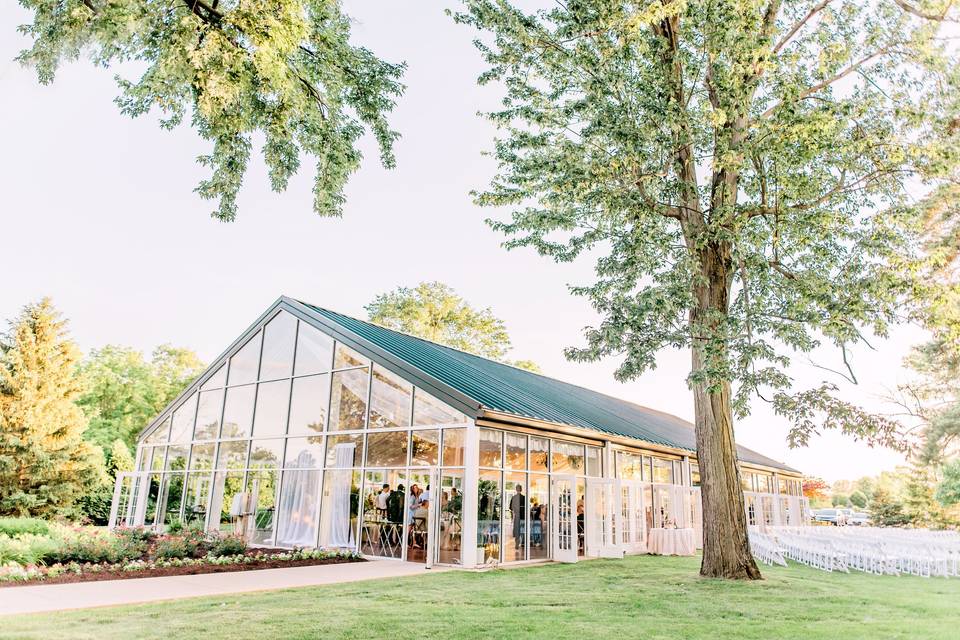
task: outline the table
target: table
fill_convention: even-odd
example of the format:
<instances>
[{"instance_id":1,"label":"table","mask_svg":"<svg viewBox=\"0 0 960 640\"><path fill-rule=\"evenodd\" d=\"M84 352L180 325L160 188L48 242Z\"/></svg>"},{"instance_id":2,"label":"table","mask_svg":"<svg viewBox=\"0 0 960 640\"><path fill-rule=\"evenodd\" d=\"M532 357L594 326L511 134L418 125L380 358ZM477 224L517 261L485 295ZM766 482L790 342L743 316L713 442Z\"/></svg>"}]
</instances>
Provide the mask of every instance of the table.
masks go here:
<instances>
[{"instance_id":1,"label":"table","mask_svg":"<svg viewBox=\"0 0 960 640\"><path fill-rule=\"evenodd\" d=\"M690 528L678 529L666 528L651 528L648 533L648 553L658 555L694 556L695 552L694 530Z\"/></svg>"}]
</instances>

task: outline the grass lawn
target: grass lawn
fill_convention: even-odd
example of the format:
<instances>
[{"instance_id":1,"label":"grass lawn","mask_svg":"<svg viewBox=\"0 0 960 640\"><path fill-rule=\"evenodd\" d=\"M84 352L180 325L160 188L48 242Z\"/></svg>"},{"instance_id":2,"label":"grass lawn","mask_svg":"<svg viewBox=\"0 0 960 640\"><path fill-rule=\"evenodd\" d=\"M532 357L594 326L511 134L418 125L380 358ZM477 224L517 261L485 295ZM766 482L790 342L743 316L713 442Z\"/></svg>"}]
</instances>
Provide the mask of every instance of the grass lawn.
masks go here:
<instances>
[{"instance_id":1,"label":"grass lawn","mask_svg":"<svg viewBox=\"0 0 960 640\"><path fill-rule=\"evenodd\" d=\"M382 639L451 638L670 638L845 639L860 638L960 638L960 580L868 576L861 574L831 574L795 565L788 568L764 568L765 581L753 583L733 583L697 578L699 559L632 556L623 561L594 560L571 565L552 565L477 573L447 572L424 576L318 587L51 614L0 618L0 636L5 640L28 638L58 639L177 638L281 640L291 638L377 638Z\"/></svg>"}]
</instances>

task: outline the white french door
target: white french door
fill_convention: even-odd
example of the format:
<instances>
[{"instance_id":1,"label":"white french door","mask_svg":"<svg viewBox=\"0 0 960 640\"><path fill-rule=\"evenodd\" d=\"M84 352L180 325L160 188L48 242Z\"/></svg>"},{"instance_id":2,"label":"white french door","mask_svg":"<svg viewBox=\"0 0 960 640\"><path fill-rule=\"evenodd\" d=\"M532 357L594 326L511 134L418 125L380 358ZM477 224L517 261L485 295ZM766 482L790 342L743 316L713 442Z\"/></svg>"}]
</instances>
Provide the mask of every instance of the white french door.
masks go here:
<instances>
[{"instance_id":1,"label":"white french door","mask_svg":"<svg viewBox=\"0 0 960 640\"><path fill-rule=\"evenodd\" d=\"M622 558L624 551L622 541L623 529L620 480L605 478L587 478L585 502L586 555L594 557L609 557Z\"/></svg>"},{"instance_id":2,"label":"white french door","mask_svg":"<svg viewBox=\"0 0 960 640\"><path fill-rule=\"evenodd\" d=\"M620 515L618 529L619 541L626 553L646 553L646 529L644 515L645 511L643 482L634 480L620 480L619 485L619 504Z\"/></svg>"},{"instance_id":3,"label":"white french door","mask_svg":"<svg viewBox=\"0 0 960 640\"><path fill-rule=\"evenodd\" d=\"M571 475L552 475L551 480L552 487L551 496L551 506L552 516L550 520L553 560L560 562L576 562L578 553L578 539L576 505L576 478Z\"/></svg>"}]
</instances>

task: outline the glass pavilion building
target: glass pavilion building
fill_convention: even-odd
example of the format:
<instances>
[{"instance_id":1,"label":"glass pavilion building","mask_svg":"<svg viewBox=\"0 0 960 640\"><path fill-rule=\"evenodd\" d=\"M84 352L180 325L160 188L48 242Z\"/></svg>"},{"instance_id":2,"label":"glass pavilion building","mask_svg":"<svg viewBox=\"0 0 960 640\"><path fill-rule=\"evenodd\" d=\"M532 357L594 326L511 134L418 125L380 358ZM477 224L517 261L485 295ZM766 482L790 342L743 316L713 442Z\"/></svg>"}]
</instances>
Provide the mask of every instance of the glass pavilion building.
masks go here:
<instances>
[{"instance_id":1,"label":"glass pavilion building","mask_svg":"<svg viewBox=\"0 0 960 640\"><path fill-rule=\"evenodd\" d=\"M583 556L614 556L644 551L650 528L700 528L699 481L692 425L674 416L390 330L282 296L139 435L135 471L117 478L110 525L145 525L162 529L176 520L245 536L250 544L271 547L347 548L371 557L471 567L489 564L547 560L574 561ZM804 524L808 516L799 472L749 449L738 447L750 525Z\"/></svg>"}]
</instances>

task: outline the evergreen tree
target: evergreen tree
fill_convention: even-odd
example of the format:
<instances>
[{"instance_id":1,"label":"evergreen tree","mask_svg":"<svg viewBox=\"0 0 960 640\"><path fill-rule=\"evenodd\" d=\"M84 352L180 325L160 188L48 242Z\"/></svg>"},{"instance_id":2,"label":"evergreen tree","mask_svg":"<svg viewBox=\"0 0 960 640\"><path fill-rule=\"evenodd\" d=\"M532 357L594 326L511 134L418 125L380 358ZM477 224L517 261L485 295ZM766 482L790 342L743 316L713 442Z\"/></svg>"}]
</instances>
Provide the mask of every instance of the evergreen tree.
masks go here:
<instances>
[{"instance_id":1,"label":"evergreen tree","mask_svg":"<svg viewBox=\"0 0 960 640\"><path fill-rule=\"evenodd\" d=\"M906 496L904 502L904 511L913 526L930 528L941 527L945 524L946 516L942 507L935 499L936 484L931 469L918 465L914 466L911 470L906 488Z\"/></svg>"},{"instance_id":2,"label":"evergreen tree","mask_svg":"<svg viewBox=\"0 0 960 640\"><path fill-rule=\"evenodd\" d=\"M82 383L77 371L79 351L68 335L65 322L47 298L27 306L11 324L9 333L0 340L0 515L31 516L72 516L77 514L77 500L104 481L103 452L82 438L88 422L75 402L81 393Z\"/></svg>"},{"instance_id":3,"label":"evergreen tree","mask_svg":"<svg viewBox=\"0 0 960 640\"><path fill-rule=\"evenodd\" d=\"M939 503L945 507L953 507L960 504L960 460L956 460L945 465L942 470L942 477L937 489L935 496Z\"/></svg>"},{"instance_id":4,"label":"evergreen tree","mask_svg":"<svg viewBox=\"0 0 960 640\"><path fill-rule=\"evenodd\" d=\"M870 505L870 513L871 519L876 526L902 526L910 522L910 518L904 512L903 503L893 498L889 492L883 488L877 488L874 493L873 500Z\"/></svg>"},{"instance_id":5,"label":"evergreen tree","mask_svg":"<svg viewBox=\"0 0 960 640\"><path fill-rule=\"evenodd\" d=\"M134 458L126 444L119 438L114 441L106 452L106 468L108 476L102 484L82 498L80 502L81 509L84 519L95 525L104 525L108 524L117 474L132 471L135 464Z\"/></svg>"}]
</instances>

